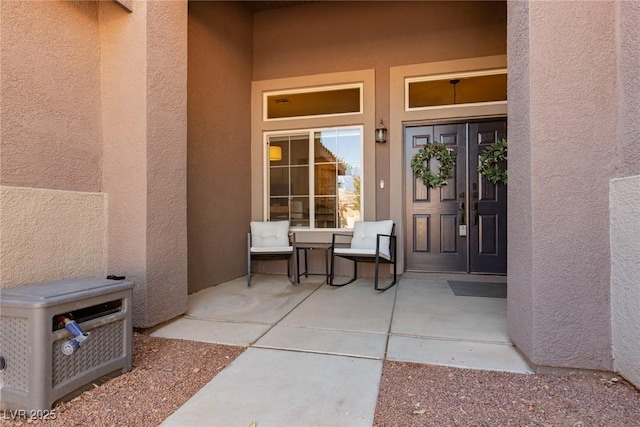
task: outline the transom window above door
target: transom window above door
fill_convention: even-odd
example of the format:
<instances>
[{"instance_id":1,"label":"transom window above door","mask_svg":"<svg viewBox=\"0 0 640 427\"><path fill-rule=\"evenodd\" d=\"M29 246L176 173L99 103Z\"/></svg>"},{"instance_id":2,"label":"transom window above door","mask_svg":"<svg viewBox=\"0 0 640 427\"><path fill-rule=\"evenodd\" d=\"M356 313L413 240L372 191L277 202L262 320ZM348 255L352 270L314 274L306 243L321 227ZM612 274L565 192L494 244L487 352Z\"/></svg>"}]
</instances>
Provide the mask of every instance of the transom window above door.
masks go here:
<instances>
[{"instance_id":1,"label":"transom window above door","mask_svg":"<svg viewBox=\"0 0 640 427\"><path fill-rule=\"evenodd\" d=\"M267 133L266 140L265 160L268 165L265 209L270 220L289 220L292 227L315 229L330 229L351 228L354 222L362 218L362 165L363 129L360 125L355 127L312 129L299 131Z\"/></svg>"},{"instance_id":2,"label":"transom window above door","mask_svg":"<svg viewBox=\"0 0 640 427\"><path fill-rule=\"evenodd\" d=\"M435 76L412 77L405 80L405 110L408 111L457 106L461 105L476 104L507 103L507 69L497 69Z\"/></svg>"}]
</instances>

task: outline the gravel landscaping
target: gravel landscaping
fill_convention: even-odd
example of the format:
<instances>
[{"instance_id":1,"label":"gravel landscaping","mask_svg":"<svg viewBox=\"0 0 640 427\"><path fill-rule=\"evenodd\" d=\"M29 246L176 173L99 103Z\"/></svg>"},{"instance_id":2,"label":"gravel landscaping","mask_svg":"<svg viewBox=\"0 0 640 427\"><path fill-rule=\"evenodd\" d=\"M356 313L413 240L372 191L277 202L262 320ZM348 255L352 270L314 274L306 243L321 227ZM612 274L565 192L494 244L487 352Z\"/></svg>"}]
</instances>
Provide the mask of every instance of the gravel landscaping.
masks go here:
<instances>
[{"instance_id":1,"label":"gravel landscaping","mask_svg":"<svg viewBox=\"0 0 640 427\"><path fill-rule=\"evenodd\" d=\"M590 374L566 376L516 374L452 368L420 364L386 361L384 366L374 425L378 427L397 426L582 426L624 427L640 425L640 392L618 377L604 374ZM33 420L10 420L5 413L0 426L44 425L49 426L157 426L245 350L244 348L197 342L156 338L140 333L134 333L134 367L132 371L112 379L54 408L55 419Z\"/></svg>"}]
</instances>

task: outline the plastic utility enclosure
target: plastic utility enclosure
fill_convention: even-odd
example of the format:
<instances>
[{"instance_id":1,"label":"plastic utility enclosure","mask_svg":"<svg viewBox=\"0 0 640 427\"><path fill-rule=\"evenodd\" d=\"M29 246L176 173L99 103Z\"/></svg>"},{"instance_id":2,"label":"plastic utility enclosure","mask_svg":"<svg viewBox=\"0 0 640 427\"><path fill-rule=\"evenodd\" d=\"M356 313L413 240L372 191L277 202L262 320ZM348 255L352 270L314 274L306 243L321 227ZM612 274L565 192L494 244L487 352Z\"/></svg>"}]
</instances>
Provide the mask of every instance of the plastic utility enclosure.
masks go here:
<instances>
[{"instance_id":1,"label":"plastic utility enclosure","mask_svg":"<svg viewBox=\"0 0 640 427\"><path fill-rule=\"evenodd\" d=\"M127 281L89 278L53 281L0 290L0 410L22 409L31 411L50 410L55 402L104 375L132 370L132 293L133 283ZM85 334L79 344L75 342L70 350L68 345L75 335L64 327L64 321L73 320Z\"/></svg>"}]
</instances>

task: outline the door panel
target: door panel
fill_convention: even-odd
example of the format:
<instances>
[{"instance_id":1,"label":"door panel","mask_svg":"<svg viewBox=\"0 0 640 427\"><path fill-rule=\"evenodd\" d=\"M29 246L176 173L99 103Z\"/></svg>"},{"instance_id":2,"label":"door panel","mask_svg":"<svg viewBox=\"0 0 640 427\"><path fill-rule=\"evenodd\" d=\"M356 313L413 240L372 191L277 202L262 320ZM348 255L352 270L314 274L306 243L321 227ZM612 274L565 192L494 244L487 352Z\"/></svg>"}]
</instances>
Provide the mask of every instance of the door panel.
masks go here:
<instances>
[{"instance_id":1,"label":"door panel","mask_svg":"<svg viewBox=\"0 0 640 427\"><path fill-rule=\"evenodd\" d=\"M478 159L483 150L497 139L506 137L506 118L447 124L423 125L409 125L405 127L405 177L406 269L416 271L477 272L502 274L506 273L506 186L491 184L478 175ZM411 167L411 160L419 149L434 140L444 142L455 154L454 176L444 187L429 189L414 177Z\"/></svg>"},{"instance_id":2,"label":"door panel","mask_svg":"<svg viewBox=\"0 0 640 427\"><path fill-rule=\"evenodd\" d=\"M466 130L464 124L447 124L445 125L410 126L405 128L405 173L407 209L406 223L407 227L407 268L415 270L444 271L467 271L467 249L464 237L459 236L458 227L460 220L458 194L459 186L466 182ZM444 142L455 155L454 175L444 187L429 189L413 175L411 168L411 159L421 147L434 141Z\"/></svg>"},{"instance_id":3,"label":"door panel","mask_svg":"<svg viewBox=\"0 0 640 427\"><path fill-rule=\"evenodd\" d=\"M470 262L469 268L470 272L496 273L502 274L506 273L507 265L506 251L507 247L507 224L506 220L507 208L507 187L502 184L493 184L487 181L478 174L478 159L484 149L497 140L506 137L506 119L491 121L475 122L469 123L469 158L475 160L469 162L469 171L471 190L472 215L469 228Z\"/></svg>"}]
</instances>

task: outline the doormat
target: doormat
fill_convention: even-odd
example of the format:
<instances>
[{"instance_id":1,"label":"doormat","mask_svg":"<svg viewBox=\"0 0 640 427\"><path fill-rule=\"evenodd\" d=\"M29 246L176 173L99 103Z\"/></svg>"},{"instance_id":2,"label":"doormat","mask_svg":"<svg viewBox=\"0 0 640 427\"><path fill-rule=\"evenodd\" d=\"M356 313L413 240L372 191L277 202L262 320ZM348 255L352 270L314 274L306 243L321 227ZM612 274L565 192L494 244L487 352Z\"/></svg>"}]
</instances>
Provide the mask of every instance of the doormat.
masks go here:
<instances>
[{"instance_id":1,"label":"doormat","mask_svg":"<svg viewBox=\"0 0 640 427\"><path fill-rule=\"evenodd\" d=\"M447 281L450 287L456 296L469 296L478 297L501 298L507 298L507 284L505 283L468 282L460 281Z\"/></svg>"}]
</instances>

